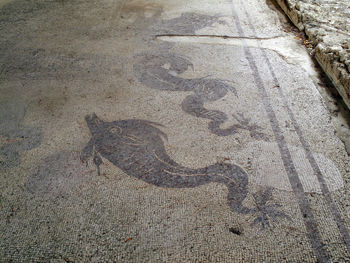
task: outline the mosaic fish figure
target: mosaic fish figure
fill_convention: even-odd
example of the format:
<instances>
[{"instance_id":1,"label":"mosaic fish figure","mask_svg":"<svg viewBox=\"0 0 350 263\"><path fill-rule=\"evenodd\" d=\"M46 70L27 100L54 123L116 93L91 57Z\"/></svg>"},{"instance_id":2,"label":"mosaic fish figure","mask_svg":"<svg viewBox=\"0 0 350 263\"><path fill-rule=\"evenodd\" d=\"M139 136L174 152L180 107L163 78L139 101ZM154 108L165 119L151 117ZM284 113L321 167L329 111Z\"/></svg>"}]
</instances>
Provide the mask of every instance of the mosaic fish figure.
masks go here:
<instances>
[{"instance_id":1,"label":"mosaic fish figure","mask_svg":"<svg viewBox=\"0 0 350 263\"><path fill-rule=\"evenodd\" d=\"M272 206L266 204L271 197L271 189L260 193L259 209L255 208L248 208L242 204L248 193L248 177L245 171L238 166L233 164L217 163L203 168L195 169L185 167L173 160L167 153L164 146L164 140L167 140L167 135L159 129L162 125L150 121L133 119L110 122L105 122L97 117L95 113L84 117L92 135L91 139L81 153L81 157L82 161L87 161L91 156L97 166L98 174L100 174L100 166L102 163L102 157L108 160L128 175L134 177L152 185L165 188L192 188L211 183L218 183L223 184L228 188L227 203L231 210L243 214L260 213L255 223L259 222L266 225L266 219L273 214L281 216L282 214L274 210Z\"/></svg>"},{"instance_id":2,"label":"mosaic fish figure","mask_svg":"<svg viewBox=\"0 0 350 263\"><path fill-rule=\"evenodd\" d=\"M236 90L229 81L216 78L182 78L180 75L190 68L193 68L193 65L189 59L178 54L167 52L157 52L152 52L142 53L135 55L133 67L134 74L139 82L153 89L172 91L192 91L182 102L182 110L187 113L198 118L204 118L210 120L208 127L211 133L220 136L226 136L234 134L240 129L249 131L251 136L256 139L262 139L269 142L268 136L262 132L262 128L255 124L250 124L250 118L246 118L243 114L238 113L233 115L234 118L238 123L224 129L219 127L228 120L228 116L223 112L216 110L209 110L204 107L205 103L213 102L223 98L229 91L237 96Z\"/></svg>"}]
</instances>

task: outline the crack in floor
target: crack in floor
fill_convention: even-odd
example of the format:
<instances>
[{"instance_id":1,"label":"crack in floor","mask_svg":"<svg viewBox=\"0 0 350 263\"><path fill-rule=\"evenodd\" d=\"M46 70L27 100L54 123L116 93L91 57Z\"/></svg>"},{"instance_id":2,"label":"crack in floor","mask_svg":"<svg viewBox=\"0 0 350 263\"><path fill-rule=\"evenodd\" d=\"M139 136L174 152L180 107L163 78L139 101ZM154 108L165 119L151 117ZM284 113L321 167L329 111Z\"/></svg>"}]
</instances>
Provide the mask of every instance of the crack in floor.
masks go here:
<instances>
[{"instance_id":1,"label":"crack in floor","mask_svg":"<svg viewBox=\"0 0 350 263\"><path fill-rule=\"evenodd\" d=\"M195 38L202 39L200 38L206 39L204 38L221 39L246 39L259 40L263 40L274 39L283 37L284 36L265 37L241 37L237 36L221 35L209 35L205 34L197 35L190 35L172 34L161 34L155 36L156 39L160 39L170 37L168 38L185 37Z\"/></svg>"}]
</instances>

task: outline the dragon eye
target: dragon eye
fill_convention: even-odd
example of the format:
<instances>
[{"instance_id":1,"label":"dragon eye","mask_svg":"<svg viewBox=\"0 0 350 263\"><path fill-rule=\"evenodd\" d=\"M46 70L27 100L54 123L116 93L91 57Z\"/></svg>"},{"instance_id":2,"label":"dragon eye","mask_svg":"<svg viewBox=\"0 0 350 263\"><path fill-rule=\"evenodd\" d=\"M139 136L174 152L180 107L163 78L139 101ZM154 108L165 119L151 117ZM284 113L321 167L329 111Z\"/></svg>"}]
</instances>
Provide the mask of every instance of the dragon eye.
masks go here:
<instances>
[{"instance_id":1,"label":"dragon eye","mask_svg":"<svg viewBox=\"0 0 350 263\"><path fill-rule=\"evenodd\" d=\"M122 130L121 128L117 126L118 127L114 127L110 129L109 128L109 132L115 134L121 134Z\"/></svg>"}]
</instances>

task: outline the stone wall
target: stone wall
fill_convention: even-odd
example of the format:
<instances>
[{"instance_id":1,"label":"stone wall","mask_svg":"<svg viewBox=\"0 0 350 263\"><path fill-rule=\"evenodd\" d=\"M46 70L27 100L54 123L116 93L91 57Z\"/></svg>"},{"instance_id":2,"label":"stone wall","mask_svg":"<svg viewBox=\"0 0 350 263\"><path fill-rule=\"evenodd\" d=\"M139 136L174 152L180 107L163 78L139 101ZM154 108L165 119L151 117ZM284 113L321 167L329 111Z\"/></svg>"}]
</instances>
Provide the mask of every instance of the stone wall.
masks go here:
<instances>
[{"instance_id":1,"label":"stone wall","mask_svg":"<svg viewBox=\"0 0 350 263\"><path fill-rule=\"evenodd\" d=\"M321 0L317 1L309 0L276 0L279 5L292 21L300 30L305 32L314 48L315 53L315 57L325 72L332 81L335 86L350 110L350 4L348 0Z\"/></svg>"}]
</instances>

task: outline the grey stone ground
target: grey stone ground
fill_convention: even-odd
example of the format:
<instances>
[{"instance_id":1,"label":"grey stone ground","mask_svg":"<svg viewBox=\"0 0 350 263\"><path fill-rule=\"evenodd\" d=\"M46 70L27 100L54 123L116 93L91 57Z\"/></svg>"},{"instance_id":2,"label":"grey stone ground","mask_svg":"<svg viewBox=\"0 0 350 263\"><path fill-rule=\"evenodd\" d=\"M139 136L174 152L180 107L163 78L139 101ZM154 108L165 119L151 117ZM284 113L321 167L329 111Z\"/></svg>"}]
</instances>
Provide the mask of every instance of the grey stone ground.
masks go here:
<instances>
[{"instance_id":1,"label":"grey stone ground","mask_svg":"<svg viewBox=\"0 0 350 263\"><path fill-rule=\"evenodd\" d=\"M306 51L288 30L273 6L258 0L232 1L195 0L191 1L89 1L10 0L1 2L0 17L0 87L1 91L0 112L0 207L0 261L5 262L350 262L350 210L349 193L350 175L349 156L332 123L333 118L316 86L320 81Z\"/></svg>"},{"instance_id":2,"label":"grey stone ground","mask_svg":"<svg viewBox=\"0 0 350 263\"><path fill-rule=\"evenodd\" d=\"M314 49L316 59L333 82L349 108L350 108L350 4L348 0L323 0L319 1L309 0L276 0L281 7L291 20L299 29L304 31L308 37L310 43L305 43Z\"/></svg>"}]
</instances>

